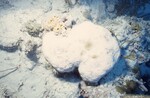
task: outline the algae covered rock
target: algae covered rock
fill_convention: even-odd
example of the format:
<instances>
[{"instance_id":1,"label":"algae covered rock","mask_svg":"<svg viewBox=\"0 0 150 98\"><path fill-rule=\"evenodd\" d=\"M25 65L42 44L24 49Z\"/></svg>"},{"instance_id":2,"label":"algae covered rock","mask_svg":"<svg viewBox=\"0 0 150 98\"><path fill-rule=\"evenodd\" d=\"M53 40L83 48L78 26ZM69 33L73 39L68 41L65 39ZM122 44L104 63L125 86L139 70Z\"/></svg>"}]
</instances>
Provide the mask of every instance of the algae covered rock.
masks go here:
<instances>
[{"instance_id":1,"label":"algae covered rock","mask_svg":"<svg viewBox=\"0 0 150 98\"><path fill-rule=\"evenodd\" d=\"M65 0L65 4L66 3L70 6L74 6L77 2L79 0Z\"/></svg>"},{"instance_id":2,"label":"algae covered rock","mask_svg":"<svg viewBox=\"0 0 150 98\"><path fill-rule=\"evenodd\" d=\"M44 34L43 38L42 49L43 53L46 58L58 72L62 72L62 73L66 72L70 72L74 70L77 66L80 75L84 81L95 83L106 74L111 70L117 61L120 55L120 50L118 44L116 40L111 34L108 30L103 27L94 24L90 22L86 21L73 27L71 31L68 33L67 37L60 36L56 36L55 34L51 32Z\"/></svg>"},{"instance_id":3,"label":"algae covered rock","mask_svg":"<svg viewBox=\"0 0 150 98\"><path fill-rule=\"evenodd\" d=\"M39 24L34 20L29 20L29 21L25 23L24 30L26 32L30 35L34 37L41 37L42 35L43 30L40 24Z\"/></svg>"},{"instance_id":4,"label":"algae covered rock","mask_svg":"<svg viewBox=\"0 0 150 98\"><path fill-rule=\"evenodd\" d=\"M67 31L68 31L72 28L74 24L76 24L75 20L69 15L64 15L62 16L51 16L44 20L44 22L42 24L43 29L48 32L50 32L50 31L54 33L55 35L60 36L58 35L66 36L67 34L66 35Z\"/></svg>"},{"instance_id":5,"label":"algae covered rock","mask_svg":"<svg viewBox=\"0 0 150 98\"><path fill-rule=\"evenodd\" d=\"M125 85L117 86L116 87L116 91L122 94L124 93L129 94L130 94L134 93L137 89L139 85L138 84L138 83L132 80L127 80L126 82L125 80Z\"/></svg>"}]
</instances>

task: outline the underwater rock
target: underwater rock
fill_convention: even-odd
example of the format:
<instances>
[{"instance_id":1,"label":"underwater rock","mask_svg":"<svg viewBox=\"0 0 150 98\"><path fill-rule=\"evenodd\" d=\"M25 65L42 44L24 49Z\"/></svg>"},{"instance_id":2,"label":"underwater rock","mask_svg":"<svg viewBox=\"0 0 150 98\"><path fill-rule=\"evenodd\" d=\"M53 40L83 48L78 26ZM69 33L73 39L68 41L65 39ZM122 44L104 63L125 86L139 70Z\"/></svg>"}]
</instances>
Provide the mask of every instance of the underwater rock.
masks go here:
<instances>
[{"instance_id":1,"label":"underwater rock","mask_svg":"<svg viewBox=\"0 0 150 98\"><path fill-rule=\"evenodd\" d=\"M39 24L34 20L29 20L25 25L25 27L23 31L27 32L28 34L34 37L41 37L42 35L43 30L40 24Z\"/></svg>"},{"instance_id":2,"label":"underwater rock","mask_svg":"<svg viewBox=\"0 0 150 98\"><path fill-rule=\"evenodd\" d=\"M83 11L81 11L83 15L86 19L92 20L91 11L91 9L89 8L84 8Z\"/></svg>"},{"instance_id":3,"label":"underwater rock","mask_svg":"<svg viewBox=\"0 0 150 98\"><path fill-rule=\"evenodd\" d=\"M67 37L57 36L53 34L55 33L50 32L45 34L43 37L42 49L43 53L46 58L58 72L62 73L66 72L70 72L74 70L76 67L80 67L78 69L79 73L84 81L89 81L87 82L95 83L112 69L112 68L117 61L120 55L120 50L117 42L115 39L108 30L100 26L94 24L90 22L87 21L75 26L74 26L70 32L68 33Z\"/></svg>"},{"instance_id":4,"label":"underwater rock","mask_svg":"<svg viewBox=\"0 0 150 98\"><path fill-rule=\"evenodd\" d=\"M23 51L28 58L32 61L37 63L40 57L39 55L40 53L39 49L40 45L40 43L38 43L33 40L32 41L30 40L28 41L22 45L21 50L22 51Z\"/></svg>"},{"instance_id":5,"label":"underwater rock","mask_svg":"<svg viewBox=\"0 0 150 98\"><path fill-rule=\"evenodd\" d=\"M52 31L55 35L60 36L58 35L66 36L67 31L69 31L73 26L74 24L75 26L76 22L70 15L66 15L62 16L52 16L47 18L49 19L44 20L43 24L42 28L43 27L45 31L49 32Z\"/></svg>"},{"instance_id":6,"label":"underwater rock","mask_svg":"<svg viewBox=\"0 0 150 98\"><path fill-rule=\"evenodd\" d=\"M74 6L77 2L79 0L65 0L65 4L66 3L70 6Z\"/></svg>"},{"instance_id":7,"label":"underwater rock","mask_svg":"<svg viewBox=\"0 0 150 98\"><path fill-rule=\"evenodd\" d=\"M116 91L122 94L126 92L126 88L125 88L122 86L116 86L115 89L116 87Z\"/></svg>"},{"instance_id":8,"label":"underwater rock","mask_svg":"<svg viewBox=\"0 0 150 98\"><path fill-rule=\"evenodd\" d=\"M0 50L2 50L8 52L14 52L18 50L19 45L17 44L12 43L12 44L6 46L2 45L0 45Z\"/></svg>"},{"instance_id":9,"label":"underwater rock","mask_svg":"<svg viewBox=\"0 0 150 98\"><path fill-rule=\"evenodd\" d=\"M124 93L128 94L132 94L135 93L135 92L138 88L138 83L135 81L131 80L127 80L126 82L125 80L125 85L116 86L116 91L122 94Z\"/></svg>"},{"instance_id":10,"label":"underwater rock","mask_svg":"<svg viewBox=\"0 0 150 98\"><path fill-rule=\"evenodd\" d=\"M15 42L7 43L0 44L0 50L2 50L8 52L15 52L20 49L20 45L22 41L20 38L19 40Z\"/></svg>"},{"instance_id":11,"label":"underwater rock","mask_svg":"<svg viewBox=\"0 0 150 98\"><path fill-rule=\"evenodd\" d=\"M121 16L123 17L118 17L113 20L108 20L106 21L104 26L108 29L111 30L116 37L118 41L120 48L122 48L124 52L122 55L124 56L127 63L130 67L134 67L136 63L137 64L138 64L146 62L150 59L150 51L149 53L150 47L150 32L149 34L150 28L149 21L143 21L143 19L138 19L134 17L127 17Z\"/></svg>"}]
</instances>

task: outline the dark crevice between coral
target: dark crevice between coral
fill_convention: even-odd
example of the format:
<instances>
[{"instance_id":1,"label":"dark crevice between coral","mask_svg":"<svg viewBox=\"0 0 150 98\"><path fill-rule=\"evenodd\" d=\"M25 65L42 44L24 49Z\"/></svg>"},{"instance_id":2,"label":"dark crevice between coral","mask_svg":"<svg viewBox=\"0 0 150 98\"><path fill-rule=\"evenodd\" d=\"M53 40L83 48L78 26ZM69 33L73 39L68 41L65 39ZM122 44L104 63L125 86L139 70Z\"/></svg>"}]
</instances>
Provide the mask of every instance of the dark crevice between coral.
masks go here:
<instances>
[{"instance_id":1,"label":"dark crevice between coral","mask_svg":"<svg viewBox=\"0 0 150 98\"><path fill-rule=\"evenodd\" d=\"M147 92L143 92L145 93L143 94L150 95L150 71L149 73L150 67L150 60L146 62L141 64L140 64L139 68L140 66L140 72L141 78L143 81L145 87L146 87L148 91Z\"/></svg>"},{"instance_id":2,"label":"dark crevice between coral","mask_svg":"<svg viewBox=\"0 0 150 98\"><path fill-rule=\"evenodd\" d=\"M148 90L149 91L145 92L146 95L150 95L150 76L146 75L144 75L143 77L142 75L142 80L145 82L144 85Z\"/></svg>"}]
</instances>

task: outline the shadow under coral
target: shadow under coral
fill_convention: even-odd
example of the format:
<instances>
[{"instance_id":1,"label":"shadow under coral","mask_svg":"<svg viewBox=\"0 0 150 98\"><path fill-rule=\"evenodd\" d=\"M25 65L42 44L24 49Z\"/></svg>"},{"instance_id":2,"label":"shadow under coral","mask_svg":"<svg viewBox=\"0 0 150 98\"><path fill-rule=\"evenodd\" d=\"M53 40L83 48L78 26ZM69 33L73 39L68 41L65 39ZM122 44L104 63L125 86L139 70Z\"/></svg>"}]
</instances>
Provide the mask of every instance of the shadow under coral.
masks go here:
<instances>
[{"instance_id":1,"label":"shadow under coral","mask_svg":"<svg viewBox=\"0 0 150 98\"><path fill-rule=\"evenodd\" d=\"M77 67L73 72L68 72L64 73L54 72L54 75L62 81L64 81L74 83L80 82L82 79L79 74L78 69Z\"/></svg>"},{"instance_id":2,"label":"shadow under coral","mask_svg":"<svg viewBox=\"0 0 150 98\"><path fill-rule=\"evenodd\" d=\"M126 75L128 71L128 65L127 67L126 62L124 58L122 57L120 57L114 66L110 71L110 73L109 71L106 75L102 76L104 77L100 79L99 84L100 86L100 84L104 84L115 80L117 77L121 77Z\"/></svg>"}]
</instances>

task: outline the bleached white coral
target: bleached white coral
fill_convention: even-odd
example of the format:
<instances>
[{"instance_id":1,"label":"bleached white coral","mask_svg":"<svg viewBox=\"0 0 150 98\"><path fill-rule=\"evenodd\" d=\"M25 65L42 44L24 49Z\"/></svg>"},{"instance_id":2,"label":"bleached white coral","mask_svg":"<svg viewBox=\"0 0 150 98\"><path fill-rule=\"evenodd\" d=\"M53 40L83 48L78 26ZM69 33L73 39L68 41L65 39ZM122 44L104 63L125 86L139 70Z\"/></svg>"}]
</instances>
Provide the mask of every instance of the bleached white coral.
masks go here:
<instances>
[{"instance_id":1,"label":"bleached white coral","mask_svg":"<svg viewBox=\"0 0 150 98\"><path fill-rule=\"evenodd\" d=\"M78 69L80 74L83 79L83 80L91 82L98 82L99 79L111 70L114 65L117 61L120 54L120 50L117 41L112 37L110 32L106 29L100 26L99 26L87 21L73 27L67 37L65 37L57 36L50 32L51 33L46 33L43 37L43 41L42 50L46 58L58 72L70 72L74 70L74 68L79 67Z\"/></svg>"}]
</instances>

